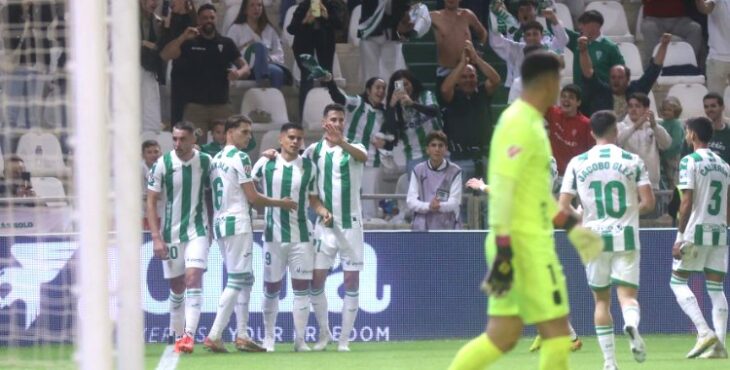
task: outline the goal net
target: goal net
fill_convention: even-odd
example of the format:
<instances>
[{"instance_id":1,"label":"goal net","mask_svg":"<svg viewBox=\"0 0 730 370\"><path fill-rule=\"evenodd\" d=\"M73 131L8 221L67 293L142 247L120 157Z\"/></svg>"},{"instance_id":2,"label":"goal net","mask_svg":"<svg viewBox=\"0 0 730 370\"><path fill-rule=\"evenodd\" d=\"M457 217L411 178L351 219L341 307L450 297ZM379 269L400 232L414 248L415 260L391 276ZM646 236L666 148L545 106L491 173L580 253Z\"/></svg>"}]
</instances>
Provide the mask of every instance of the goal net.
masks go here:
<instances>
[{"instance_id":1,"label":"goal net","mask_svg":"<svg viewBox=\"0 0 730 370\"><path fill-rule=\"evenodd\" d=\"M139 273L139 251L141 244L141 194L139 114L139 37L138 1L24 0L0 0L0 200L0 369L27 368L136 369L142 366L142 333ZM120 279L120 266L124 266L125 275Z\"/></svg>"}]
</instances>

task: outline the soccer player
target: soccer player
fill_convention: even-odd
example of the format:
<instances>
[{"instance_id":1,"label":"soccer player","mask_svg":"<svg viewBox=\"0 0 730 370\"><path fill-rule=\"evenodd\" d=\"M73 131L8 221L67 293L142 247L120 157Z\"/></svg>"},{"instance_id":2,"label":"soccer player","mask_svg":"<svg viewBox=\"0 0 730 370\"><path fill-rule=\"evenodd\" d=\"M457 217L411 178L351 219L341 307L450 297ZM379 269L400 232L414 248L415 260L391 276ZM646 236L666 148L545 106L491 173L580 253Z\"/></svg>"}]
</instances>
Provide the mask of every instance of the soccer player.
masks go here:
<instances>
[{"instance_id":1,"label":"soccer player","mask_svg":"<svg viewBox=\"0 0 730 370\"><path fill-rule=\"evenodd\" d=\"M344 277L345 296L342 311L342 329L338 345L338 351L349 351L349 337L354 325L358 310L359 273L363 268L364 245L361 212L360 191L364 164L367 160L367 151L361 143L348 141L343 137L344 125L344 107L338 104L330 104L325 107L322 123L325 132L324 139L311 145L305 150L304 157L311 159L317 169L317 192L321 202L311 202L319 217L315 230L315 260L311 292L311 303L320 329L318 342L312 348L317 351L324 350L332 337L329 329L327 301L324 291L327 276L338 254L342 262Z\"/></svg>"},{"instance_id":2,"label":"soccer player","mask_svg":"<svg viewBox=\"0 0 730 370\"><path fill-rule=\"evenodd\" d=\"M281 129L279 139L281 153L272 159L262 156L255 164L253 170L254 178L260 182L266 196L274 198L291 197L297 201L297 213L292 213L270 207L265 210L266 227L264 233L264 273L265 295L263 306L263 313L265 332L263 347L269 352L273 352L275 341L274 333L277 315L279 310L279 296L283 277L287 270L287 265L292 284L294 296L292 313L296 336L294 346L295 351L311 351L304 341L306 325L309 317L309 285L312 278L314 263L314 249L312 244L311 225L305 212L309 206L309 196L314 193L316 170L312 161L299 155L304 138L303 126L287 122Z\"/></svg>"},{"instance_id":3,"label":"soccer player","mask_svg":"<svg viewBox=\"0 0 730 370\"><path fill-rule=\"evenodd\" d=\"M595 112L590 119L592 134L597 144L590 150L571 159L567 166L560 193L559 207L573 211L571 203L577 195L583 208L583 225L601 235L604 241L603 252L598 258L586 265L586 275L595 300L594 322L598 341L604 356L604 370L617 370L614 342L614 323L610 312L611 302L611 284L615 285L624 320L624 332L629 336L631 349L637 362L644 362L646 355L645 344L638 331L640 312L637 296L639 284L640 249L639 230L639 215L654 211L655 201L645 164L637 155L626 152L615 145L618 133L615 114L607 110Z\"/></svg>"},{"instance_id":4,"label":"soccer player","mask_svg":"<svg viewBox=\"0 0 730 370\"><path fill-rule=\"evenodd\" d=\"M227 273L227 284L220 297L216 317L204 345L206 349L212 352L228 352L221 341L221 335L228 323L234 306L238 302L242 310L237 312L237 337L234 344L239 351L260 352L265 350L247 336L248 304L254 279L252 265L253 232L251 224L249 203L258 206L281 207L283 212L297 208L297 203L288 197L274 199L263 196L256 191L253 183L251 161L247 154L242 151L248 144L251 137L251 121L245 116L235 115L225 121L225 145L213 160L210 173L214 211L213 232L225 264Z\"/></svg>"},{"instance_id":5,"label":"soccer player","mask_svg":"<svg viewBox=\"0 0 730 370\"><path fill-rule=\"evenodd\" d=\"M180 122L174 126L172 133L174 150L166 153L155 162L150 171L148 179L147 216L153 242L154 255L162 260L164 277L169 280L171 292L169 297L170 303L170 327L175 332L175 352L193 353L194 337L198 324L202 302L202 276L207 267L208 247L209 249L207 209L210 205L204 198L205 188L209 187L209 170L211 158L206 154L194 149L196 139L193 125L188 122ZM160 197L165 198L165 211L162 217L162 228L157 213L157 202Z\"/></svg>"},{"instance_id":6,"label":"soccer player","mask_svg":"<svg viewBox=\"0 0 730 370\"><path fill-rule=\"evenodd\" d=\"M460 349L449 369L482 369L491 364L515 346L525 324L536 324L542 339L540 369L562 370L568 368L568 355L571 345L567 318L569 311L565 278L554 247L553 223L568 230L568 235L584 261L594 258L602 248L599 236L577 225L577 216L563 211L556 216L557 207L550 187L550 147L543 120L544 113L556 101L560 85L560 63L557 56L540 50L527 56L521 68L524 87L521 97L506 109L499 119L492 139L488 167L490 183L489 219L491 229L486 244L487 262L492 265L483 286L490 296L488 302L488 322L485 333L474 339Z\"/></svg>"},{"instance_id":7,"label":"soccer player","mask_svg":"<svg viewBox=\"0 0 730 370\"><path fill-rule=\"evenodd\" d=\"M681 308L693 322L698 332L697 342L692 350L687 354L687 358L728 358L725 343L728 315L728 305L723 288L723 281L728 269L727 227L728 223L728 186L730 182L730 167L721 157L710 150L708 146L713 134L712 122L704 117L687 120L686 140L694 146L694 152L682 158L680 165L680 172L678 189L682 192L677 237L671 253L674 258L670 286ZM712 319L715 332L710 329L698 305L697 299L687 284L689 275L694 272L704 272L707 291L712 303Z\"/></svg>"}]
</instances>

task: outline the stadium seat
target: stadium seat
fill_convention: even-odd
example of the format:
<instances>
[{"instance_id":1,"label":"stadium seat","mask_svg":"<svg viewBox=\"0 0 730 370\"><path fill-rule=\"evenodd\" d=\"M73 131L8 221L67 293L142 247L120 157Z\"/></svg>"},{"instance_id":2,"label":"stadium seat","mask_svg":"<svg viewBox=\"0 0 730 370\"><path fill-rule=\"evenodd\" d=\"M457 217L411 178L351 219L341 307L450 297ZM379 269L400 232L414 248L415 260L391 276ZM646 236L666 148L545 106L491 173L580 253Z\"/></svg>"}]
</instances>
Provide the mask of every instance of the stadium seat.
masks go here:
<instances>
[{"instance_id":1,"label":"stadium seat","mask_svg":"<svg viewBox=\"0 0 730 370\"><path fill-rule=\"evenodd\" d=\"M569 49L565 47L563 55L564 63L565 67L561 70L561 86L569 84L573 82L573 62L574 56L573 52Z\"/></svg>"},{"instance_id":2,"label":"stadium seat","mask_svg":"<svg viewBox=\"0 0 730 370\"><path fill-rule=\"evenodd\" d=\"M35 176L66 176L68 172L64 162L63 155L60 142L56 136L50 133L34 130L21 136L18 143L16 154L22 158L28 171Z\"/></svg>"},{"instance_id":3,"label":"stadium seat","mask_svg":"<svg viewBox=\"0 0 730 370\"><path fill-rule=\"evenodd\" d=\"M286 104L284 96L280 90L273 88L252 88L247 90L243 97L240 112L245 115L250 116L251 111L262 111L271 114L271 121L267 123L260 123L254 122L254 124L262 124L266 125L277 124L281 124L289 122L288 113L286 108Z\"/></svg>"},{"instance_id":4,"label":"stadium seat","mask_svg":"<svg viewBox=\"0 0 730 370\"><path fill-rule=\"evenodd\" d=\"M570 12L569 8L564 4L560 3L555 3L555 11L558 19L562 22L563 26L567 29L574 29L574 24Z\"/></svg>"},{"instance_id":5,"label":"stadium seat","mask_svg":"<svg viewBox=\"0 0 730 370\"><path fill-rule=\"evenodd\" d=\"M621 2L613 1L599 1L595 2L592 2L586 5L586 11L591 10L595 10L599 12L603 15L605 21L601 29L602 34L615 42L634 42L634 36L630 33L624 8Z\"/></svg>"},{"instance_id":6,"label":"stadium seat","mask_svg":"<svg viewBox=\"0 0 730 370\"><path fill-rule=\"evenodd\" d=\"M637 80L642 76L644 68L643 68L639 50L637 46L633 43L627 42L622 42L618 44L620 52L623 56L627 66L628 66L631 71L631 80Z\"/></svg>"},{"instance_id":7,"label":"stadium seat","mask_svg":"<svg viewBox=\"0 0 730 370\"><path fill-rule=\"evenodd\" d=\"M650 103L650 109L654 114L654 115L657 120L660 119L659 116L659 112L657 107L656 100L654 93L651 91L646 95L649 97Z\"/></svg>"},{"instance_id":8,"label":"stadium seat","mask_svg":"<svg viewBox=\"0 0 730 370\"><path fill-rule=\"evenodd\" d=\"M691 65L697 67L697 63L695 54L691 45L683 41L672 41L669 45L667 53L663 67L666 68L672 66ZM702 75L688 75L664 76L662 71L662 75L658 78L657 83L661 85L690 84L696 83L701 84L705 84L705 77ZM658 43L654 48L652 55L656 55L659 45Z\"/></svg>"},{"instance_id":9,"label":"stadium seat","mask_svg":"<svg viewBox=\"0 0 730 370\"><path fill-rule=\"evenodd\" d=\"M703 85L695 83L696 84L681 84L673 85L668 91L667 96L674 96L679 100L682 106L682 113L679 119L684 120L691 117L704 116L704 109L702 99L708 92L707 88Z\"/></svg>"},{"instance_id":10,"label":"stadium seat","mask_svg":"<svg viewBox=\"0 0 730 370\"><path fill-rule=\"evenodd\" d=\"M361 13L362 5L357 5L352 11L350 18L349 24L348 37L348 42L352 45L358 47L360 40L357 34Z\"/></svg>"},{"instance_id":11,"label":"stadium seat","mask_svg":"<svg viewBox=\"0 0 730 370\"><path fill-rule=\"evenodd\" d=\"M291 23L292 18L297 5L293 5L288 9L286 11L284 19L284 23L282 27L281 39L287 46L291 47L293 43L294 36L290 34L286 31L287 26Z\"/></svg>"},{"instance_id":12,"label":"stadium seat","mask_svg":"<svg viewBox=\"0 0 730 370\"><path fill-rule=\"evenodd\" d=\"M145 131L141 134L140 139L142 143L148 140L157 140L159 133L154 131Z\"/></svg>"},{"instance_id":13,"label":"stadium seat","mask_svg":"<svg viewBox=\"0 0 730 370\"><path fill-rule=\"evenodd\" d=\"M728 86L725 88L724 95L725 115L729 117L730 117L730 86Z\"/></svg>"},{"instance_id":14,"label":"stadium seat","mask_svg":"<svg viewBox=\"0 0 730 370\"><path fill-rule=\"evenodd\" d=\"M231 25L233 24L243 2L239 0L228 0L224 2L226 6L222 19L219 31L222 35L226 35Z\"/></svg>"},{"instance_id":15,"label":"stadium seat","mask_svg":"<svg viewBox=\"0 0 730 370\"><path fill-rule=\"evenodd\" d=\"M346 82L342 74L339 59L335 52L333 62L333 69L332 73L336 84L341 88L345 88ZM301 72L296 62L293 63L292 70L292 75L295 83L298 87L301 82Z\"/></svg>"},{"instance_id":16,"label":"stadium seat","mask_svg":"<svg viewBox=\"0 0 730 370\"><path fill-rule=\"evenodd\" d=\"M172 150L173 148L173 142L172 133L168 131L163 131L158 134L157 139L159 146L160 144L161 151L162 153L166 153Z\"/></svg>"},{"instance_id":17,"label":"stadium seat","mask_svg":"<svg viewBox=\"0 0 730 370\"><path fill-rule=\"evenodd\" d=\"M272 130L264 134L258 147L259 147L258 154L258 158L260 158L262 152L269 149L275 148L279 148L279 134L280 134L279 130Z\"/></svg>"},{"instance_id":18,"label":"stadium seat","mask_svg":"<svg viewBox=\"0 0 730 370\"><path fill-rule=\"evenodd\" d=\"M305 130L322 130L322 125L321 125L324 107L329 104L333 103L331 98L327 89L322 87L317 87L311 89L306 96L303 109L302 120L302 124Z\"/></svg>"},{"instance_id":19,"label":"stadium seat","mask_svg":"<svg viewBox=\"0 0 730 370\"><path fill-rule=\"evenodd\" d=\"M57 177L31 177L31 182L33 189L38 197L47 197L62 198L66 196L63 184ZM45 204L50 207L66 206L68 204L63 201L50 201Z\"/></svg>"}]
</instances>

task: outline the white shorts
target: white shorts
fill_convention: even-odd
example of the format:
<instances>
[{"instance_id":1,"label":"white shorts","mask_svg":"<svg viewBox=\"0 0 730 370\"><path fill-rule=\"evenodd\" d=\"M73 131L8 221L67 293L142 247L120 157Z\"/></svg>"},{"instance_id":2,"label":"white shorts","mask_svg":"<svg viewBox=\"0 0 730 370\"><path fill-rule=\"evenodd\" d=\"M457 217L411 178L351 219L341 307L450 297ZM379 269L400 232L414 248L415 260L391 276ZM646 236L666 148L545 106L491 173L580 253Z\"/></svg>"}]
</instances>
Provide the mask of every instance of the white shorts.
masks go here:
<instances>
[{"instance_id":1,"label":"white shorts","mask_svg":"<svg viewBox=\"0 0 730 370\"><path fill-rule=\"evenodd\" d=\"M253 254L252 256L253 237L252 233L248 232L224 237L216 240L223 258L227 273L253 273L252 264Z\"/></svg>"},{"instance_id":2,"label":"white shorts","mask_svg":"<svg viewBox=\"0 0 730 370\"><path fill-rule=\"evenodd\" d=\"M288 265L291 279L304 280L312 280L314 262L314 249L311 242L290 243L268 242L264 241L264 281L272 283L281 281L285 273Z\"/></svg>"},{"instance_id":3,"label":"white shorts","mask_svg":"<svg viewBox=\"0 0 730 370\"><path fill-rule=\"evenodd\" d=\"M342 229L336 226L332 227L326 227L319 223L315 228L315 238L314 242L315 256L314 269L329 269L334 266L335 258L339 254L344 271L362 271L363 267L364 240L362 228Z\"/></svg>"},{"instance_id":4,"label":"white shorts","mask_svg":"<svg viewBox=\"0 0 730 370\"><path fill-rule=\"evenodd\" d=\"M698 255L694 258L688 255L683 256L681 260L674 259L672 270L682 272L711 272L715 273L726 274L728 269L728 246L695 246Z\"/></svg>"},{"instance_id":5,"label":"white shorts","mask_svg":"<svg viewBox=\"0 0 730 370\"><path fill-rule=\"evenodd\" d=\"M586 275L590 288L595 291L607 289L613 284L637 288L639 287L640 268L640 251L632 251L604 252L597 258L586 265Z\"/></svg>"},{"instance_id":6,"label":"white shorts","mask_svg":"<svg viewBox=\"0 0 730 370\"><path fill-rule=\"evenodd\" d=\"M187 268L192 268L207 269L207 262L209 246L208 237L199 237L186 242L181 242L178 244L168 244L168 259L162 261L164 278L169 279L175 278L184 275Z\"/></svg>"}]
</instances>

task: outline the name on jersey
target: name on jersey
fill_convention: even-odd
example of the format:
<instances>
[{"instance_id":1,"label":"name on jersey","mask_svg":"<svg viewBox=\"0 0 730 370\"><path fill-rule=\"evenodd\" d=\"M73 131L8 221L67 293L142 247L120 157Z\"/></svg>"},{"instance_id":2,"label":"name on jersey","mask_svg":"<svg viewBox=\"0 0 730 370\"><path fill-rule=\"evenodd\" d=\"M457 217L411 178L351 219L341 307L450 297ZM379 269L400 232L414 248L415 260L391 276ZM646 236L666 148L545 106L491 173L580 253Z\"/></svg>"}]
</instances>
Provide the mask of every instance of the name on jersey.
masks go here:
<instances>
[{"instance_id":1,"label":"name on jersey","mask_svg":"<svg viewBox=\"0 0 730 370\"><path fill-rule=\"evenodd\" d=\"M213 161L211 164L210 170L212 171L213 170L218 169L226 173L228 172L229 166L224 163L225 162L219 161Z\"/></svg>"},{"instance_id":2,"label":"name on jersey","mask_svg":"<svg viewBox=\"0 0 730 370\"><path fill-rule=\"evenodd\" d=\"M635 172L630 168L625 166L621 163L616 162L612 164L608 161L592 163L590 166L582 170L578 176L578 180L583 183L589 175L596 171L611 170L615 171L629 178Z\"/></svg>"},{"instance_id":3,"label":"name on jersey","mask_svg":"<svg viewBox=\"0 0 730 370\"><path fill-rule=\"evenodd\" d=\"M723 175L727 177L728 175L727 169L723 166L715 163L711 163L704 166L700 169L700 175L705 176L711 172L719 172L723 174Z\"/></svg>"}]
</instances>

